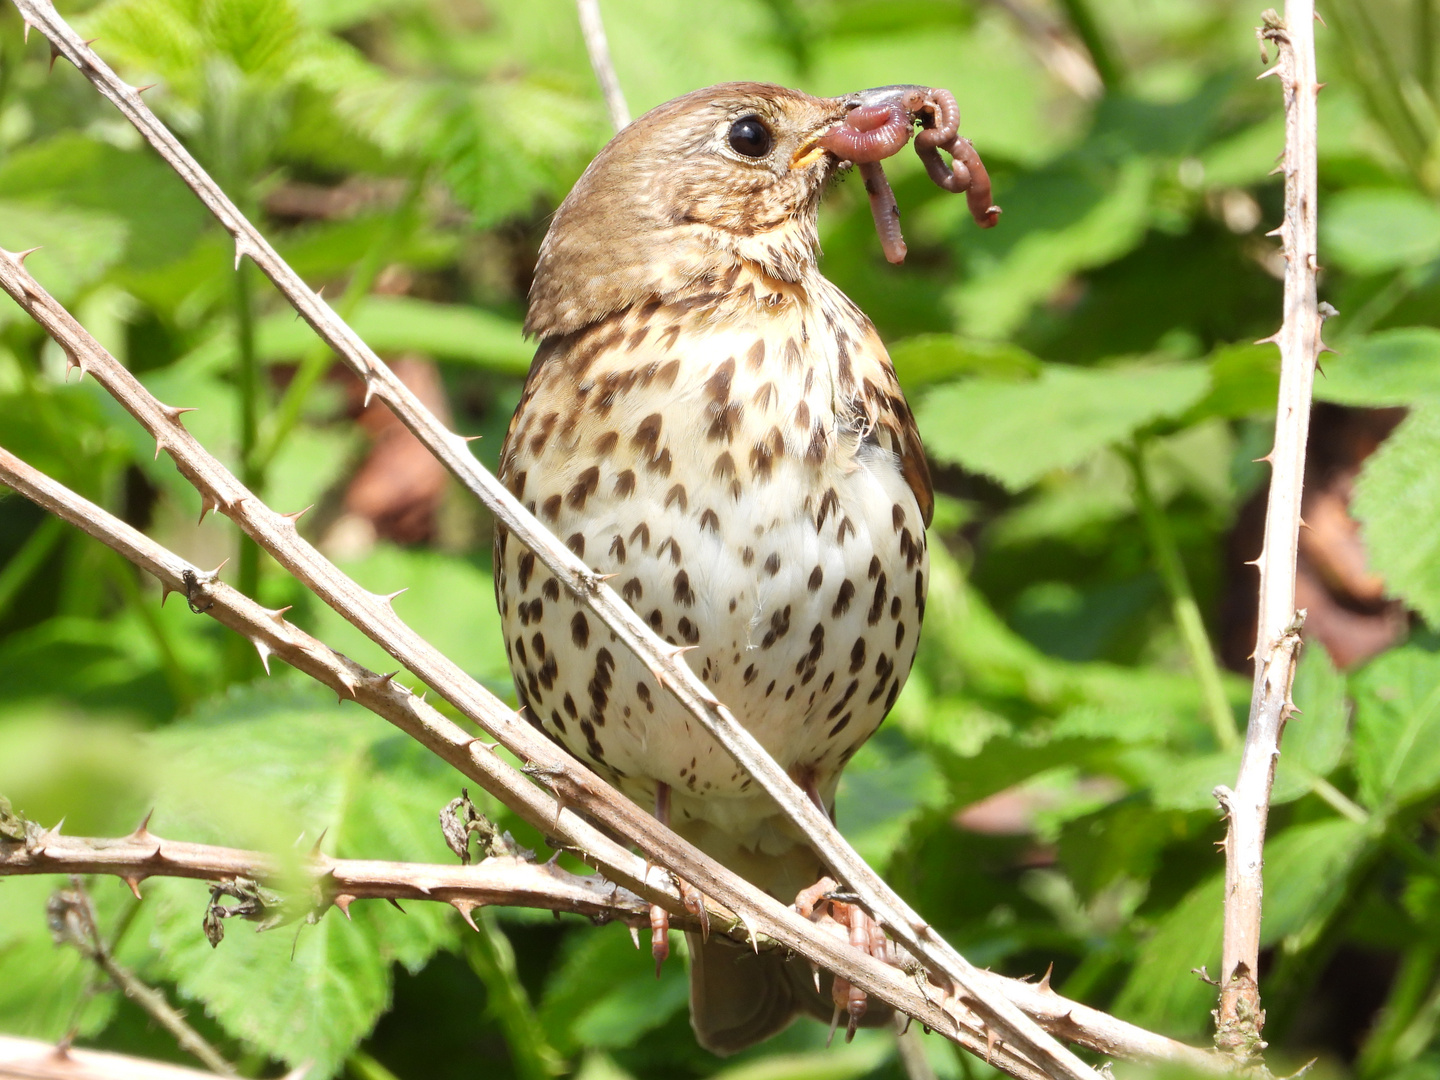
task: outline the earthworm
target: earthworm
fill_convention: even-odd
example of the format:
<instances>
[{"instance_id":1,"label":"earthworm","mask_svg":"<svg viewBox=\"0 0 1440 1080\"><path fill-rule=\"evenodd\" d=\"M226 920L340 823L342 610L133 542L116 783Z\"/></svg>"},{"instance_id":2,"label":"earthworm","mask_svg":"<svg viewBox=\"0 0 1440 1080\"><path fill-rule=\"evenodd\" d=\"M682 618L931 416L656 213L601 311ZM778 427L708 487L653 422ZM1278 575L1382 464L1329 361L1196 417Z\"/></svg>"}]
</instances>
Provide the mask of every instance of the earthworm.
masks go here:
<instances>
[{"instance_id":1,"label":"earthworm","mask_svg":"<svg viewBox=\"0 0 1440 1080\"><path fill-rule=\"evenodd\" d=\"M885 257L892 265L904 262L907 250L901 230L899 208L887 178L878 160L859 163L859 168L869 200L873 218Z\"/></svg>"},{"instance_id":2,"label":"earthworm","mask_svg":"<svg viewBox=\"0 0 1440 1080\"><path fill-rule=\"evenodd\" d=\"M996 225L1001 209L991 203L992 191L987 170L972 143L958 134L959 107L949 90L911 86L891 86L863 92L845 102L850 109L842 121L816 141L818 145L844 161L855 163L861 172L884 253L891 263L900 263L907 250L900 230L898 206L880 162L896 153L909 140L915 122L922 126L915 138L915 149L932 181L946 191L966 194L970 214L982 229ZM940 155L941 149L952 157L948 165Z\"/></svg>"}]
</instances>

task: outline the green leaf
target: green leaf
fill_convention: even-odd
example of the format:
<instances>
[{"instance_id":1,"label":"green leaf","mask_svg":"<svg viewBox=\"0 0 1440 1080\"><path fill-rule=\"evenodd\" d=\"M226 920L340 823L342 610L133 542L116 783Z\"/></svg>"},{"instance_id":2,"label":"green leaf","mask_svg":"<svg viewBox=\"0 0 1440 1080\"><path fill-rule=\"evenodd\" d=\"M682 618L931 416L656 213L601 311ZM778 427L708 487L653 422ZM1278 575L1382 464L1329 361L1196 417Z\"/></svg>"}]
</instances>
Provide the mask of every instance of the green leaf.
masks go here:
<instances>
[{"instance_id":1,"label":"green leaf","mask_svg":"<svg viewBox=\"0 0 1440 1080\"><path fill-rule=\"evenodd\" d=\"M1321 260L1358 274L1376 274L1428 262L1440 255L1440 207L1418 192L1399 188L1373 189L1358 188L1339 192L1328 200L1321 221Z\"/></svg>"},{"instance_id":2,"label":"green leaf","mask_svg":"<svg viewBox=\"0 0 1440 1080\"><path fill-rule=\"evenodd\" d=\"M1240 751L1235 751L1176 758L1153 777L1151 796L1157 808L1193 811L1218 808L1213 790L1218 785L1234 786L1239 769Z\"/></svg>"},{"instance_id":3,"label":"green leaf","mask_svg":"<svg viewBox=\"0 0 1440 1080\"><path fill-rule=\"evenodd\" d=\"M1158 922L1155 933L1144 944L1114 1010L1131 1021L1178 1035L1195 1035L1207 1028L1216 990L1188 973L1204 966L1217 977L1223 921L1223 874L1216 873L1195 887ZM1267 847L1265 873L1266 905L1261 944L1270 945L1299 930L1345 895L1335 887L1359 850L1365 836L1364 827L1344 819L1331 819L1294 826L1273 837Z\"/></svg>"},{"instance_id":4,"label":"green leaf","mask_svg":"<svg viewBox=\"0 0 1440 1080\"><path fill-rule=\"evenodd\" d=\"M883 867L903 841L912 823L926 809L944 806L946 792L943 779L932 757L914 748L897 727L885 727L863 745L842 774L836 796L836 820L853 846L872 866Z\"/></svg>"},{"instance_id":5,"label":"green leaf","mask_svg":"<svg viewBox=\"0 0 1440 1080\"><path fill-rule=\"evenodd\" d=\"M982 338L1003 338L1015 330L1039 301L1052 294L1060 284L1075 273L1113 261L1135 247L1143 238L1151 217L1152 165L1143 159L1129 159L1108 183L1105 195L1079 219L1056 230L1037 229L1022 236L997 264L987 267L954 291L953 300L961 326L966 332Z\"/></svg>"},{"instance_id":6,"label":"green leaf","mask_svg":"<svg viewBox=\"0 0 1440 1080\"><path fill-rule=\"evenodd\" d=\"M1052 470L1076 466L1105 446L1127 439L1132 433L1156 421L1183 413L1205 393L1208 371L1200 364L1085 369L1048 364L1036 380L1019 382L984 379L968 380L938 388L925 396L917 415L929 451L935 459L991 475L1012 491L1023 490Z\"/></svg>"},{"instance_id":7,"label":"green leaf","mask_svg":"<svg viewBox=\"0 0 1440 1080\"><path fill-rule=\"evenodd\" d=\"M681 965L673 959L662 968L658 988L649 948L637 950L626 929L618 925L568 934L562 949L562 957L546 987L539 1011L541 1022L562 1054L583 1047L614 1048L631 1045L639 1036L659 1026L685 1005L689 984Z\"/></svg>"},{"instance_id":8,"label":"green leaf","mask_svg":"<svg viewBox=\"0 0 1440 1080\"><path fill-rule=\"evenodd\" d=\"M249 846L294 855L323 835L323 848L339 857L428 862L451 862L434 817L458 789L460 777L392 727L356 706L339 704L319 686L298 690L262 684L260 688L241 691L151 738L155 754L167 763L152 827L166 837ZM173 981L182 995L201 1004L227 1032L268 1055L294 1064L312 1060L317 1078L332 1075L389 1004L392 963L417 971L433 953L455 941L455 919L443 904L408 904L405 915L377 901L354 904L349 921L332 909L314 926L300 925L257 935L233 920L222 944L213 950L199 930L206 894L203 884L157 880L148 889L140 927L126 939L136 950L129 962L145 965L148 977Z\"/></svg>"},{"instance_id":9,"label":"green leaf","mask_svg":"<svg viewBox=\"0 0 1440 1080\"><path fill-rule=\"evenodd\" d=\"M1209 360L1210 386L1205 396L1191 410L1190 418L1209 417L1242 418L1261 413L1273 413L1277 399L1280 363L1279 350L1273 345L1241 345L1227 346L1216 351Z\"/></svg>"},{"instance_id":10,"label":"green leaf","mask_svg":"<svg viewBox=\"0 0 1440 1080\"><path fill-rule=\"evenodd\" d=\"M1041 362L1019 346L968 340L953 334L922 334L900 340L889 346L889 354L902 383L910 390L924 384L965 376L1023 379L1037 375L1041 372Z\"/></svg>"},{"instance_id":11,"label":"green leaf","mask_svg":"<svg viewBox=\"0 0 1440 1080\"><path fill-rule=\"evenodd\" d=\"M349 323L376 352L420 352L442 360L463 361L510 374L521 375L528 371L535 348L524 339L520 325L480 309L460 305L442 304L406 297L371 296L360 303ZM293 360L307 353L318 341L311 329L287 311L261 319L257 334L257 351L266 361Z\"/></svg>"},{"instance_id":12,"label":"green leaf","mask_svg":"<svg viewBox=\"0 0 1440 1080\"><path fill-rule=\"evenodd\" d=\"M363 559L341 563L343 569L369 590L384 594L406 589L394 602L395 610L430 644L476 677L489 680L508 694L511 680L490 575L470 560L441 553L379 545ZM392 670L396 665L392 658L331 609L317 605L316 632L324 641L375 670Z\"/></svg>"},{"instance_id":13,"label":"green leaf","mask_svg":"<svg viewBox=\"0 0 1440 1080\"><path fill-rule=\"evenodd\" d=\"M61 876L7 877L0 885L0 992L0 1032L57 1042L72 1032L87 1037L104 1029L115 1011L118 995L88 992L99 972L73 948L54 944L47 924L46 903L51 894L66 883ZM119 881L100 881L91 891L102 926L111 926L130 894Z\"/></svg>"},{"instance_id":14,"label":"green leaf","mask_svg":"<svg viewBox=\"0 0 1440 1080\"><path fill-rule=\"evenodd\" d=\"M1424 400L1440 401L1440 330L1428 327L1405 327L1372 334L1358 342L1347 344L1341 356L1324 358L1324 375L1315 380L1316 399L1352 406L1409 406Z\"/></svg>"},{"instance_id":15,"label":"green leaf","mask_svg":"<svg viewBox=\"0 0 1440 1080\"><path fill-rule=\"evenodd\" d=\"M1195 887L1160 919L1153 934L1144 944L1114 1005L1115 1014L1139 1025L1179 1036L1200 1034L1209 1025L1208 1009L1213 1005L1215 990L1191 972L1204 966L1214 978L1219 972L1220 945L1223 923L1223 875L1215 873Z\"/></svg>"},{"instance_id":16,"label":"green leaf","mask_svg":"<svg viewBox=\"0 0 1440 1080\"><path fill-rule=\"evenodd\" d=\"M41 248L26 260L26 268L46 290L63 303L73 299L81 289L99 279L121 256L125 249L128 231L124 222L111 214L16 200L2 200L0 204L0 234L7 250L17 251L37 247ZM28 318L8 297L0 307L0 325Z\"/></svg>"},{"instance_id":17,"label":"green leaf","mask_svg":"<svg viewBox=\"0 0 1440 1080\"><path fill-rule=\"evenodd\" d=\"M1361 801L1375 809L1401 806L1440 787L1440 655L1413 645L1383 653L1350 681L1355 700L1354 757Z\"/></svg>"},{"instance_id":18,"label":"green leaf","mask_svg":"<svg viewBox=\"0 0 1440 1080\"><path fill-rule=\"evenodd\" d=\"M1352 509L1361 522L1371 568L1384 577L1389 594L1401 596L1434 627L1440 627L1440 468L1440 402L1417 408L1366 462L1357 486Z\"/></svg>"}]
</instances>

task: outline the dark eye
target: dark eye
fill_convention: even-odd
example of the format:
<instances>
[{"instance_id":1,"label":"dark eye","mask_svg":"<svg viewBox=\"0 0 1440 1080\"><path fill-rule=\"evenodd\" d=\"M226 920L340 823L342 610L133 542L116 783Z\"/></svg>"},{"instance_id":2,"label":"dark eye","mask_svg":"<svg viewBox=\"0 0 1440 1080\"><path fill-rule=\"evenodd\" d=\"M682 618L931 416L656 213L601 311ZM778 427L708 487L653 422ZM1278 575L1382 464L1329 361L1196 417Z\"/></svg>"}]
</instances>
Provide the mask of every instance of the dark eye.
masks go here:
<instances>
[{"instance_id":1,"label":"dark eye","mask_svg":"<svg viewBox=\"0 0 1440 1080\"><path fill-rule=\"evenodd\" d=\"M758 116L751 115L739 119L733 123L729 133L729 145L737 152L747 157L758 158L765 156L774 144L771 133Z\"/></svg>"}]
</instances>

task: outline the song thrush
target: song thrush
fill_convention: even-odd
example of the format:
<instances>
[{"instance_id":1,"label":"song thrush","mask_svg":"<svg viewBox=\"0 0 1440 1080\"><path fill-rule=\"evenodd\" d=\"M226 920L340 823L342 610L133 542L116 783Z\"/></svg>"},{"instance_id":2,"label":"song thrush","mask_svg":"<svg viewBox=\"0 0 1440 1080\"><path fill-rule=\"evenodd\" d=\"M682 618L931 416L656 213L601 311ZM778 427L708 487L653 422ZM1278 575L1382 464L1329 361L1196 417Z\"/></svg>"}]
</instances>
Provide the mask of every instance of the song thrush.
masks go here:
<instances>
[{"instance_id":1,"label":"song thrush","mask_svg":"<svg viewBox=\"0 0 1440 1080\"><path fill-rule=\"evenodd\" d=\"M925 604L931 484L918 432L873 324L817 270L817 209L822 191L844 159L874 163L908 139L917 117L931 134L921 156L938 143L955 154L953 190L964 190L979 161L954 132L953 97L901 86L828 100L765 84L737 83L701 90L660 106L624 129L594 160L556 214L540 252L525 328L540 344L502 451L500 477L509 490L611 584L666 642L692 647L684 659L776 759L828 809L841 771L895 703L912 663ZM530 721L642 805L655 805L678 832L773 895L788 901L824 873L820 860L730 756L660 688L646 669L501 527L495 545L497 598L520 701ZM780 1030L800 1007L831 1015L807 968L718 941L691 940L692 1023L701 1043L720 1053L733 1051ZM865 173L883 228L894 207L877 166Z\"/></svg>"}]
</instances>

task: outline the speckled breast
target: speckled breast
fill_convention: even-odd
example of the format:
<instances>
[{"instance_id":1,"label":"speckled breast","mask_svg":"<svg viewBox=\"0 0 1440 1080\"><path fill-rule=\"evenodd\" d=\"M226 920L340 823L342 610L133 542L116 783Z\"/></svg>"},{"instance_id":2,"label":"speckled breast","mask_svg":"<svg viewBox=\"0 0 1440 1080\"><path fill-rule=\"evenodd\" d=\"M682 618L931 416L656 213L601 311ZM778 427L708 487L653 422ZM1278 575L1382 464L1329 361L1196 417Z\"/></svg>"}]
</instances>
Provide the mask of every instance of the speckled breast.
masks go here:
<instances>
[{"instance_id":1,"label":"speckled breast","mask_svg":"<svg viewBox=\"0 0 1440 1080\"><path fill-rule=\"evenodd\" d=\"M922 511L902 468L902 428L910 422L883 348L868 321L827 282L819 297L737 309L708 306L633 309L575 336L543 343L502 453L501 479L517 497L616 589L661 638L686 647L688 664L785 768L830 801L841 767L873 732L897 698L912 663L925 602L928 569ZM645 806L659 781L672 787L676 820L695 818L743 832L769 804L721 747L671 698L601 623L564 592L533 555L502 531L495 542L496 584L506 644L522 703L534 723Z\"/></svg>"}]
</instances>

